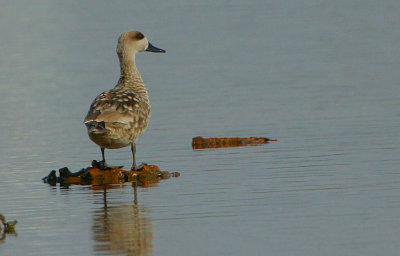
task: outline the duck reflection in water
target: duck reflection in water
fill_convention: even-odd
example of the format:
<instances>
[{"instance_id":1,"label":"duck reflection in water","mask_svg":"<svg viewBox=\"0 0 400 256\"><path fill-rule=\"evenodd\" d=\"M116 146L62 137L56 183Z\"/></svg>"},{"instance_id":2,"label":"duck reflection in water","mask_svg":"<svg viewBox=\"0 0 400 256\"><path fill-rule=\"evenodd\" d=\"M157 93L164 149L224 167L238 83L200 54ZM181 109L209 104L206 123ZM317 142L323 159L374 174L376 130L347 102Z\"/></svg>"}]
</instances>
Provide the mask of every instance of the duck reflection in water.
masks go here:
<instances>
[{"instance_id":1,"label":"duck reflection in water","mask_svg":"<svg viewBox=\"0 0 400 256\"><path fill-rule=\"evenodd\" d=\"M93 225L92 229L93 233L93 240L96 242L94 250L96 255L100 254L111 255L153 255L153 236L152 221L149 215L149 210L138 204L136 185L134 187L134 202L131 204L123 204L115 206L107 206L107 191L104 187L103 194L103 198L104 204L102 208L94 211L93 214Z\"/></svg>"}]
</instances>

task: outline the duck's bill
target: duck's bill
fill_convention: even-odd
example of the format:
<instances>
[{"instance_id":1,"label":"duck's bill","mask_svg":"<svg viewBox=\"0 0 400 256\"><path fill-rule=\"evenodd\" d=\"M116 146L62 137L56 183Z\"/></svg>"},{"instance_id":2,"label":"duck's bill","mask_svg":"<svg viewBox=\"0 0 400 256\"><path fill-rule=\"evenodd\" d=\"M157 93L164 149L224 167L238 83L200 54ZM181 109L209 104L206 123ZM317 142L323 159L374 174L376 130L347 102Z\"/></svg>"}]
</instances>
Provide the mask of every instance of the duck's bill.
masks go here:
<instances>
[{"instance_id":1,"label":"duck's bill","mask_svg":"<svg viewBox=\"0 0 400 256\"><path fill-rule=\"evenodd\" d=\"M148 49L147 47L146 51L151 52L161 53L165 53L166 51L162 49L158 48L154 46L149 42L148 45Z\"/></svg>"}]
</instances>

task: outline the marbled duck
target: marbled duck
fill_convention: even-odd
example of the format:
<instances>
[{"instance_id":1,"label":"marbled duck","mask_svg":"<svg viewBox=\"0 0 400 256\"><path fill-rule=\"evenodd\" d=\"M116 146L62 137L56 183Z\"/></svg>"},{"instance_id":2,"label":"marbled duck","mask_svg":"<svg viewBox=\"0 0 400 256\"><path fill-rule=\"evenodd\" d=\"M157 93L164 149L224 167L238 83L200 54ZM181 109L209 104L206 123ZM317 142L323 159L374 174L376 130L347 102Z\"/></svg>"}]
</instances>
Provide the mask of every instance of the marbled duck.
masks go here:
<instances>
[{"instance_id":1,"label":"marbled duck","mask_svg":"<svg viewBox=\"0 0 400 256\"><path fill-rule=\"evenodd\" d=\"M121 75L117 84L113 89L103 92L94 99L84 120L90 139L101 148L102 156L102 164L107 167L104 155L104 149L116 149L128 146L130 145L133 159L132 170L138 170L135 159L136 145L136 140L146 129L151 115L149 98L148 93L135 63L135 57L136 53L145 51L152 52L165 53L165 50L156 47L149 43L146 37L140 31L129 31L122 34L119 38L116 50L119 58Z\"/></svg>"}]
</instances>

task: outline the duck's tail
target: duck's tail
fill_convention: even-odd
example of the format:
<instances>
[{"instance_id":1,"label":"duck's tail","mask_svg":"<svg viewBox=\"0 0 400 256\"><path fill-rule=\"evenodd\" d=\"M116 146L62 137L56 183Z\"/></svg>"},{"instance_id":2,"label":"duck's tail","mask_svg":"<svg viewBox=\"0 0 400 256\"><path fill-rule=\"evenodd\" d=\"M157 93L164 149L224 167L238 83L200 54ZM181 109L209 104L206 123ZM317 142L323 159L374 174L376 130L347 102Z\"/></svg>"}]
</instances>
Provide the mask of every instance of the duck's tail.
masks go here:
<instances>
[{"instance_id":1,"label":"duck's tail","mask_svg":"<svg viewBox=\"0 0 400 256\"><path fill-rule=\"evenodd\" d=\"M105 126L105 122L103 121L99 122L95 121L87 121L89 122L85 122L86 128L87 126L88 133L97 134L102 134L107 133L107 130Z\"/></svg>"}]
</instances>

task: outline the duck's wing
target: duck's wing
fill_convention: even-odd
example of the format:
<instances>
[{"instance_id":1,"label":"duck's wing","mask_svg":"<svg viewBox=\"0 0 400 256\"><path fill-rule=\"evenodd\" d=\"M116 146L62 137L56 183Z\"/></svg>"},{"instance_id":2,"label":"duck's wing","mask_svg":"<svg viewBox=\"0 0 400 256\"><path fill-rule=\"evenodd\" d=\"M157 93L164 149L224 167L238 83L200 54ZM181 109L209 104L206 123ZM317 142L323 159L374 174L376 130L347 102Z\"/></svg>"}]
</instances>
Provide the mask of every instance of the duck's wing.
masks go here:
<instances>
[{"instance_id":1,"label":"duck's wing","mask_svg":"<svg viewBox=\"0 0 400 256\"><path fill-rule=\"evenodd\" d=\"M143 122L150 113L150 109L148 104L144 104L142 100L134 93L130 91L124 90L110 90L103 93L96 97L92 103L88 112L84 120L84 123L93 122L91 121L110 123L117 123L131 125L136 122L139 123Z\"/></svg>"}]
</instances>

